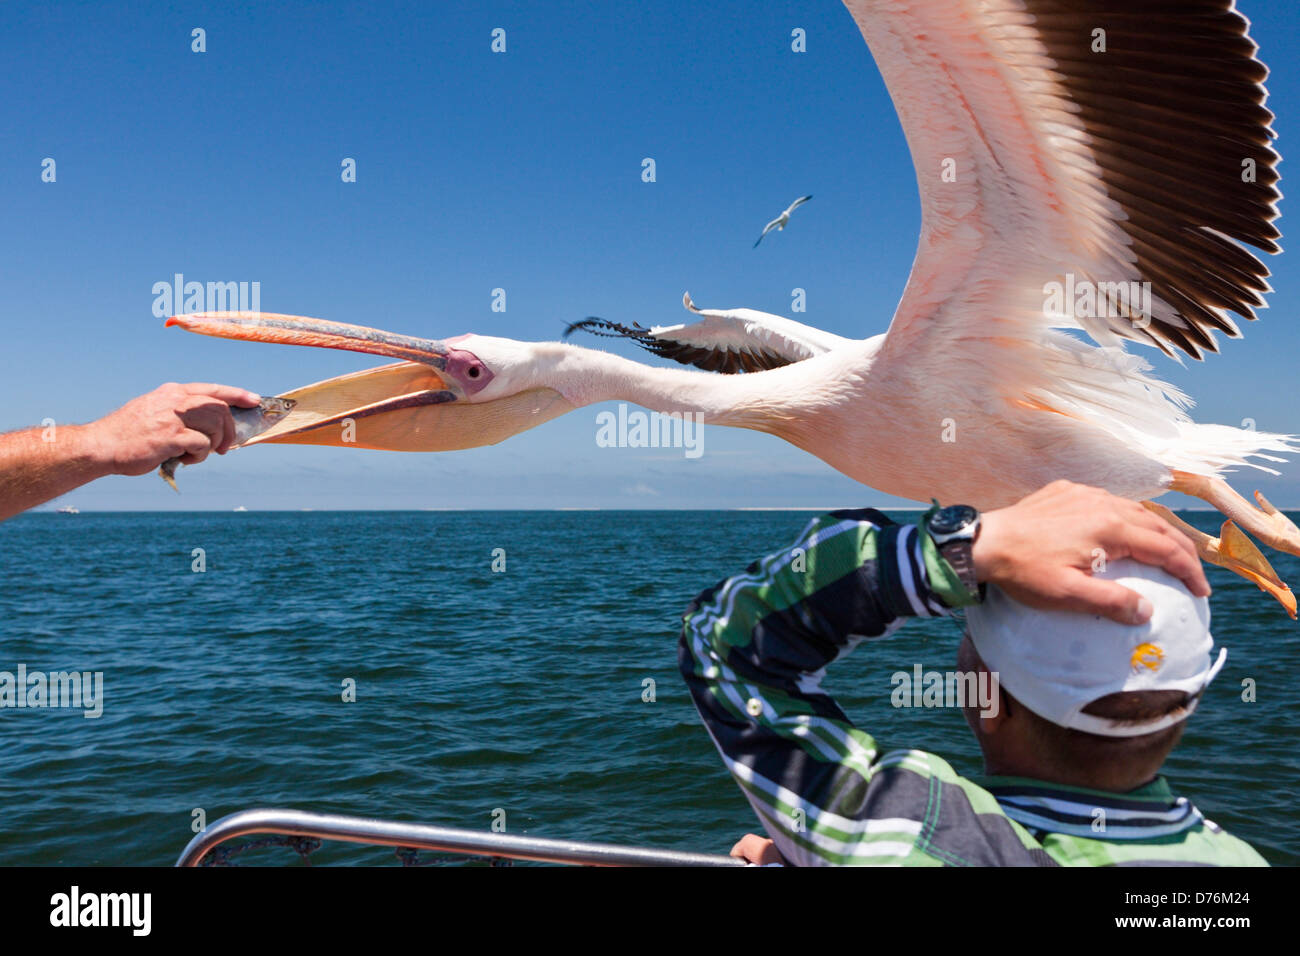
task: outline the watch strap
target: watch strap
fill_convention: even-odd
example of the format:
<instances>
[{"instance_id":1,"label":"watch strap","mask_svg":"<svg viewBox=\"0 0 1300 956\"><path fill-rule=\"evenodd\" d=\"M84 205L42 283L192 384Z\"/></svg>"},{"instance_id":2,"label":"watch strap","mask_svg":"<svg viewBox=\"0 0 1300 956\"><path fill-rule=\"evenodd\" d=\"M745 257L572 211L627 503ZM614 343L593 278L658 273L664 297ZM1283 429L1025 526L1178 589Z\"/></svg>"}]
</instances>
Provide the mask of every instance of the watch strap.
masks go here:
<instances>
[{"instance_id":1,"label":"watch strap","mask_svg":"<svg viewBox=\"0 0 1300 956\"><path fill-rule=\"evenodd\" d=\"M973 559L971 539L958 539L938 546L938 551L957 573L966 591L971 595L974 602L978 602L981 596L980 585L977 579Z\"/></svg>"},{"instance_id":2,"label":"watch strap","mask_svg":"<svg viewBox=\"0 0 1300 956\"><path fill-rule=\"evenodd\" d=\"M970 541L963 539L952 540L942 546L938 545L930 534L928 526L929 519L942 508L941 503L932 498L932 505L921 518L922 550L932 590L936 591L948 606L954 608L970 606L981 602L984 595L984 587L976 578Z\"/></svg>"},{"instance_id":3,"label":"watch strap","mask_svg":"<svg viewBox=\"0 0 1300 956\"><path fill-rule=\"evenodd\" d=\"M939 551L938 547L923 525L918 530L920 547L930 588L948 608L958 608L978 603L978 599L972 597L958 573Z\"/></svg>"}]
</instances>

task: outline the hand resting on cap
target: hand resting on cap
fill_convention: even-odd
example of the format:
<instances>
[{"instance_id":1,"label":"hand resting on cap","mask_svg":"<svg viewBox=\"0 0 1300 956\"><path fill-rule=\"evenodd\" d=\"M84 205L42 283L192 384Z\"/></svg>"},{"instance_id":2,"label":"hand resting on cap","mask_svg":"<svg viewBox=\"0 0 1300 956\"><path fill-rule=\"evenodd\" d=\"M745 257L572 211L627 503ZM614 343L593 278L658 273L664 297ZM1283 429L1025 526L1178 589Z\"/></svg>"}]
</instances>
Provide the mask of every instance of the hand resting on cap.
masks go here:
<instances>
[{"instance_id":1,"label":"hand resting on cap","mask_svg":"<svg viewBox=\"0 0 1300 956\"><path fill-rule=\"evenodd\" d=\"M1090 572L1100 558L1108 561L1128 558L1159 567L1181 580L1195 596L1208 596L1211 591L1193 544L1185 535L1134 501L1117 497L1102 490L1061 480L1048 485L1011 506L984 514L971 552L978 580L996 585L1015 600L1030 607L1059 609L1101 614L1120 623L1144 623L1152 614L1151 602L1116 582L1094 578Z\"/></svg>"}]
</instances>

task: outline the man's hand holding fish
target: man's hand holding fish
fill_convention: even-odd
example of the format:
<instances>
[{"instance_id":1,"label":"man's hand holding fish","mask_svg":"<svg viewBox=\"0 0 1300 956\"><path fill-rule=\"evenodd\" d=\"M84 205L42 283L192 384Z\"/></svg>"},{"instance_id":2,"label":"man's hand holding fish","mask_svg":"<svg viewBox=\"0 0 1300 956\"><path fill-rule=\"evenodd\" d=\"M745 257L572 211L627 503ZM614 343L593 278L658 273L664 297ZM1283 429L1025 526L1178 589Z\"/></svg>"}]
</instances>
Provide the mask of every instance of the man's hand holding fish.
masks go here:
<instances>
[{"instance_id":1,"label":"man's hand holding fish","mask_svg":"<svg viewBox=\"0 0 1300 956\"><path fill-rule=\"evenodd\" d=\"M223 454L238 440L233 409L258 407L261 397L242 388L206 383L167 384L131 400L111 414L85 425L47 425L0 435L0 521L109 474L142 475L175 458L185 464L200 462L213 452Z\"/></svg>"}]
</instances>

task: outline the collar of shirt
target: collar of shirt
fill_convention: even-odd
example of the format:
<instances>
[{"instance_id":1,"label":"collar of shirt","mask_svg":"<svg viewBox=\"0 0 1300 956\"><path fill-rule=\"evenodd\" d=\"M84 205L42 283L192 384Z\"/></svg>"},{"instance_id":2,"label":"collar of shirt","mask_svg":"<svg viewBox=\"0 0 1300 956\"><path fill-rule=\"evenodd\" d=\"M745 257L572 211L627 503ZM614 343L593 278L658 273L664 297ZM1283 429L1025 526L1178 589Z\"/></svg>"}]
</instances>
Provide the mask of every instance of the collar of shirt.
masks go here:
<instances>
[{"instance_id":1,"label":"collar of shirt","mask_svg":"<svg viewBox=\"0 0 1300 956\"><path fill-rule=\"evenodd\" d=\"M994 796L1006 815L1031 831L1066 834L1094 839L1147 841L1179 833L1206 823L1200 811L1185 798L1174 795L1166 779L1160 776L1145 785L1124 794L1013 777L989 777L975 781Z\"/></svg>"}]
</instances>

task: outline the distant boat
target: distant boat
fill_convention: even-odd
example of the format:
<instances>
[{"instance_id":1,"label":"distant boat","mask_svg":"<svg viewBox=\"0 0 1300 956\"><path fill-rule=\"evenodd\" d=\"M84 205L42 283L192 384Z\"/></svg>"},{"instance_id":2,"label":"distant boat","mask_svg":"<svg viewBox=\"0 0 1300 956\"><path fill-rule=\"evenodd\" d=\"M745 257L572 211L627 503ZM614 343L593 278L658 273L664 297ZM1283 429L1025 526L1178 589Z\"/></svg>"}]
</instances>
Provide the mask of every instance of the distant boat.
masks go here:
<instances>
[{"instance_id":1,"label":"distant boat","mask_svg":"<svg viewBox=\"0 0 1300 956\"><path fill-rule=\"evenodd\" d=\"M62 514L70 514L74 515L80 513L78 508L74 506L62 506L57 509L57 513Z\"/></svg>"},{"instance_id":2,"label":"distant boat","mask_svg":"<svg viewBox=\"0 0 1300 956\"><path fill-rule=\"evenodd\" d=\"M241 505L233 509L233 511L238 512L247 512L248 510L246 507Z\"/></svg>"}]
</instances>

